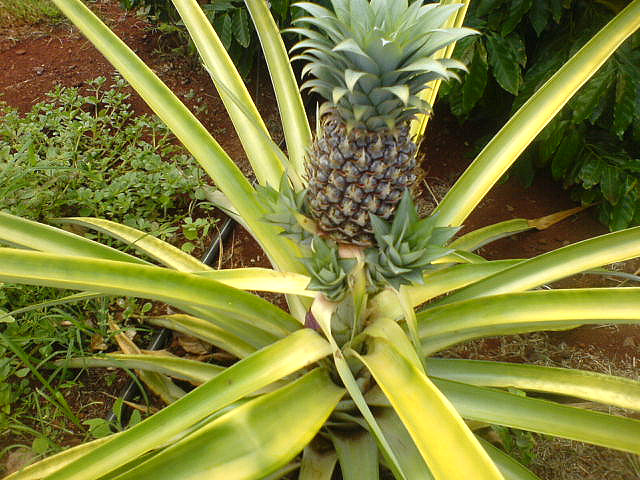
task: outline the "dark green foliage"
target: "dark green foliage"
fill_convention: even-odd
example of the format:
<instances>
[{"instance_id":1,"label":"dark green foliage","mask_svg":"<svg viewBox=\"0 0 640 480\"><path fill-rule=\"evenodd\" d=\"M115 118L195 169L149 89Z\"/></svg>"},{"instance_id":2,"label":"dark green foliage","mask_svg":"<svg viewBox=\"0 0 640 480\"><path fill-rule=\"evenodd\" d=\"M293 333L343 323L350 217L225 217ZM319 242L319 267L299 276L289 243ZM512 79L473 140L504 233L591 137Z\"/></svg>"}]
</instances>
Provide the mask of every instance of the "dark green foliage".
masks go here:
<instances>
[{"instance_id":1,"label":"dark green foliage","mask_svg":"<svg viewBox=\"0 0 640 480\"><path fill-rule=\"evenodd\" d=\"M640 190L637 185L640 174L636 168L640 158L640 35L635 33L583 87L559 115L552 121L520 159L513 170L526 184L531 184L536 170L548 167L556 180L561 180L576 199L586 203L598 202L600 220L614 230L640 223ZM454 55L468 65L469 69L461 87L454 85L444 86L444 93L453 113L464 120L470 117L495 118L510 116L600 28L628 3L627 1L547 0L483 0L471 3L466 23L480 30L484 35L464 39L458 43Z\"/></svg>"},{"instance_id":2,"label":"dark green foliage","mask_svg":"<svg viewBox=\"0 0 640 480\"><path fill-rule=\"evenodd\" d=\"M640 178L640 158L632 158L615 137L606 132L599 132L601 136L592 142L576 145L579 134L573 132L562 142L553 159L561 158L563 154L562 147L568 143L567 149L578 152L574 161L562 168L552 164L552 170L556 179L562 179L566 187L573 187L572 198L585 204L597 202L602 202L599 206L599 219L613 230L640 224L640 191L638 183Z\"/></svg>"},{"instance_id":3,"label":"dark green foliage","mask_svg":"<svg viewBox=\"0 0 640 480\"><path fill-rule=\"evenodd\" d=\"M243 0L210 0L206 2L200 2L203 11L215 29L221 41L227 50L242 75L247 76L252 70L255 60L260 54L260 46L258 38ZM121 6L129 11L135 9L144 13L150 21L157 25L162 32L170 34L176 34L181 44L188 44L188 52L195 57L197 52L177 12L171 1L163 0L121 0ZM289 26L291 18L290 0L271 0L269 3L271 12L278 25L283 28Z\"/></svg>"}]
</instances>

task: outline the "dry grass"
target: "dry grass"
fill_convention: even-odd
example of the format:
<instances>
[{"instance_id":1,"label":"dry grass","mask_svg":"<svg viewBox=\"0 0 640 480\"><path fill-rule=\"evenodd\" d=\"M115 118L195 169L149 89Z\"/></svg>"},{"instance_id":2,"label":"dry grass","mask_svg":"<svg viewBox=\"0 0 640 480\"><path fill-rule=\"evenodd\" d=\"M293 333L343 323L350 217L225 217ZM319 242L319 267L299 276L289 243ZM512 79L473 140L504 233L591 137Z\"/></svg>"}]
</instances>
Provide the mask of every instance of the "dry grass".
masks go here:
<instances>
[{"instance_id":1,"label":"dry grass","mask_svg":"<svg viewBox=\"0 0 640 480\"><path fill-rule=\"evenodd\" d=\"M0 0L0 26L11 27L18 25L33 25L46 22L50 22L62 18L62 14L50 0Z\"/></svg>"},{"instance_id":2,"label":"dry grass","mask_svg":"<svg viewBox=\"0 0 640 480\"><path fill-rule=\"evenodd\" d=\"M638 469L638 457L613 450L568 440L549 437L538 437L536 446L534 463L531 467L542 479L555 480L636 480L640 479L640 469Z\"/></svg>"}]
</instances>

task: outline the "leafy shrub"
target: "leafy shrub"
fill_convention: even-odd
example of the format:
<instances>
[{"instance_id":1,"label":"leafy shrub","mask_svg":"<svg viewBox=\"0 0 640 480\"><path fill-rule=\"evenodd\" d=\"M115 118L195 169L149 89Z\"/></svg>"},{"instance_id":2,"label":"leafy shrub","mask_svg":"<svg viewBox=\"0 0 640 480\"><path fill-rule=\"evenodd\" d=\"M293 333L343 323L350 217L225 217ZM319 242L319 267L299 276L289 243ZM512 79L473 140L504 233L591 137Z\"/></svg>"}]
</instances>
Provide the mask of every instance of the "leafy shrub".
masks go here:
<instances>
[{"instance_id":1,"label":"leafy shrub","mask_svg":"<svg viewBox=\"0 0 640 480\"><path fill-rule=\"evenodd\" d=\"M201 5L202 10L216 30L221 41L229 53L241 74L246 77L252 70L255 60L260 53L259 42L243 0L217 0L208 1ZM172 2L161 0L121 0L122 7L128 10L136 9L146 14L148 19L158 26L161 31L168 34L176 34L180 40L176 43L180 45L188 44L187 49L192 56L197 57L196 50ZM273 0L269 2L272 15L280 27L284 28L290 25L291 17L290 0Z\"/></svg>"},{"instance_id":2,"label":"leafy shrub","mask_svg":"<svg viewBox=\"0 0 640 480\"><path fill-rule=\"evenodd\" d=\"M173 136L156 117L136 116L127 101L128 95L122 90L126 83L121 78L110 88L105 88L106 79L101 77L89 82L89 93L85 96L76 88L57 87L47 95L50 99L33 107L32 111L22 116L15 110L4 107L0 131L0 208L14 214L37 220L65 216L91 216L110 219L134 227L146 229L165 239L175 236L179 229L179 223L196 205L209 209L209 204L201 201L204 197L202 171L185 151L173 142ZM192 221L184 224L189 231L193 230ZM201 232L209 227L201 223Z\"/></svg>"},{"instance_id":3,"label":"leafy shrub","mask_svg":"<svg viewBox=\"0 0 640 480\"><path fill-rule=\"evenodd\" d=\"M640 224L640 191L638 187L640 163L640 37L637 33L619 49L540 135L515 166L515 171L525 184L530 184L537 169L549 168L556 180L562 180L566 188L570 188L574 199L585 204L599 202L599 219L613 230ZM452 112L460 118L500 116L516 110L564 63L628 2L597 2L578 0L557 1L553 0L486 0L470 3L469 24L484 34L463 39L458 45L456 55L469 65L469 72L461 88L446 87L445 94Z\"/></svg>"}]
</instances>

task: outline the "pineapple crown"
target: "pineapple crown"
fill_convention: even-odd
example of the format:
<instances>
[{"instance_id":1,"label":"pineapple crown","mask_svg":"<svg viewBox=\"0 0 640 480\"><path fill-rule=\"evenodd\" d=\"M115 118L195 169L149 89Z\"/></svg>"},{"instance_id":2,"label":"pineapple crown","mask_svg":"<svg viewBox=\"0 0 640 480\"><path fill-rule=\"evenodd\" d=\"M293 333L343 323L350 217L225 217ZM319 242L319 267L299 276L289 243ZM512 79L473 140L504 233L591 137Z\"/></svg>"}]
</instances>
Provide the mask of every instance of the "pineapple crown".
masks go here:
<instances>
[{"instance_id":1,"label":"pineapple crown","mask_svg":"<svg viewBox=\"0 0 640 480\"><path fill-rule=\"evenodd\" d=\"M322 108L336 110L349 128L361 128L371 130L394 129L397 124L411 119L415 114L428 112L431 106L418 96L428 82L439 79L446 80L457 77L450 69L465 69L464 65L455 60L434 58L434 54L451 43L477 32L466 28L440 28L461 5L423 4L423 0L331 0L333 11L313 3L303 2L294 4L310 14L295 20L297 26L288 30L307 37L295 45L291 51L303 50L291 60L304 60L308 62L302 70L303 78L311 73L315 78L306 81L302 86L320 94L326 101Z\"/></svg>"}]
</instances>

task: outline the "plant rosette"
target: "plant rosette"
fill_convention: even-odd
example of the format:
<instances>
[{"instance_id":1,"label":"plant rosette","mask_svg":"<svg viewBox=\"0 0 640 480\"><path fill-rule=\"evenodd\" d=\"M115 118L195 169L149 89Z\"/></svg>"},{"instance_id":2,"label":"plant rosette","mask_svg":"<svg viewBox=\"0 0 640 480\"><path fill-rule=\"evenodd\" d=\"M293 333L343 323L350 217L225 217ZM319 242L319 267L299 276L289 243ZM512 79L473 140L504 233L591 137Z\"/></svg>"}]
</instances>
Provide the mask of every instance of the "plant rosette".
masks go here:
<instances>
[{"instance_id":1,"label":"plant rosette","mask_svg":"<svg viewBox=\"0 0 640 480\"><path fill-rule=\"evenodd\" d=\"M569 406L562 398L576 398L634 410L640 409L639 381L568 369L433 357L441 350L469 339L542 330L565 329L588 323L631 323L640 321L640 292L637 288L544 290L537 287L569 275L640 256L640 228L631 228L564 247L527 260L487 261L472 252L490 240L538 226L536 220L510 220L452 239L452 235L512 163L577 90L640 25L640 0L634 0L597 34L521 107L454 185L429 219L418 219L405 193L410 181L407 132L422 132L438 85L459 64L448 59L454 41L473 32L460 27L468 4L426 4L401 0L332 0L332 10L305 1L298 5L308 13L298 28L305 38L297 46L313 65L311 83L324 92L330 117L313 139L284 44L263 0L246 0L268 63L285 133L287 155L274 143L221 42L195 0L173 1L232 119L262 190L259 195L225 152L168 88L78 0L53 0L118 69L203 166L220 191L213 197L257 239L275 268L213 270L189 255L137 230L100 219L76 218L71 221L106 232L141 249L160 266L56 228L0 213L0 239L18 248L0 248L0 280L82 290L87 295L126 295L167 302L183 313L152 319L152 323L201 338L238 358L231 366L146 354L124 345L124 353L70 360L72 366L111 365L142 370L151 389L167 401L167 407L123 432L79 446L39 462L8 478L15 479L185 479L332 478L337 464L344 479L374 479L390 473L396 479L536 479L534 474L482 438L482 426L497 425L582 441L639 454L640 420ZM287 295L288 312L247 291L274 291ZM339 211L334 198L349 198L367 210L365 217ZM361 169L357 163L382 151L387 162ZM186 393L171 379L182 379L200 386ZM312 178L318 188L301 197ZM365 179L357 189L347 175ZM280 188L285 174L291 191ZM414 124L397 124L416 116Z\"/></svg>"}]
</instances>

